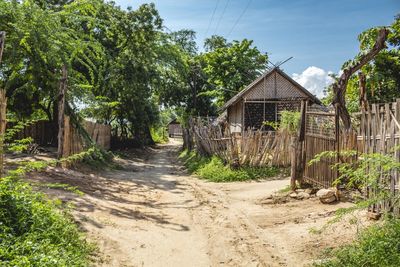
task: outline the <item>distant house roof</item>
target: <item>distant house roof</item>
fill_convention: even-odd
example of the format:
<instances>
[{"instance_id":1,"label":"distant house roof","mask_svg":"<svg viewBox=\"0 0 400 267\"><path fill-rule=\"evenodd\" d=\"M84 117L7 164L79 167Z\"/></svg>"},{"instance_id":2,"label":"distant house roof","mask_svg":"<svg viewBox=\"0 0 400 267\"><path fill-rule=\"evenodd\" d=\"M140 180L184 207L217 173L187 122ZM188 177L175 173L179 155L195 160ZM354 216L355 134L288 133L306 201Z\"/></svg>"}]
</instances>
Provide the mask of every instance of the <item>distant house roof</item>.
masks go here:
<instances>
[{"instance_id":1,"label":"distant house roof","mask_svg":"<svg viewBox=\"0 0 400 267\"><path fill-rule=\"evenodd\" d=\"M267 71L255 80L244 89L237 94L224 104L220 111L224 111L225 110L230 106L235 104L242 99L243 95L253 88L256 84L276 71L280 74L306 95L310 97L310 98L314 103L319 104L321 105L322 103L316 96L309 92L309 91L299 84L279 68L277 67L271 69Z\"/></svg>"},{"instance_id":2,"label":"distant house roof","mask_svg":"<svg viewBox=\"0 0 400 267\"><path fill-rule=\"evenodd\" d=\"M172 120L166 125L176 124L180 124L180 123L176 118Z\"/></svg>"}]
</instances>

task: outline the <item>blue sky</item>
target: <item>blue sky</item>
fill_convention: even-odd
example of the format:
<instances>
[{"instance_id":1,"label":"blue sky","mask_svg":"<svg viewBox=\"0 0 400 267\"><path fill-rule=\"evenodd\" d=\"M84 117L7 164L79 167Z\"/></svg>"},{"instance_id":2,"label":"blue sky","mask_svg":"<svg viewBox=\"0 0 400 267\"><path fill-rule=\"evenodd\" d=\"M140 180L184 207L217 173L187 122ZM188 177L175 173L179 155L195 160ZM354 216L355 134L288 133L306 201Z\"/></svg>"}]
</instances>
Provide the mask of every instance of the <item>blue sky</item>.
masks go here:
<instances>
[{"instance_id":1,"label":"blue sky","mask_svg":"<svg viewBox=\"0 0 400 267\"><path fill-rule=\"evenodd\" d=\"M200 47L205 37L215 34L222 35L230 40L234 39L239 40L245 38L254 40L254 44L263 52L267 52L272 62L282 61L289 57L294 56L292 60L282 66L285 71L299 80L304 77L304 83L308 81L306 77L318 75L319 82L330 82L326 76L329 71L338 72L343 62L354 57L358 52L357 34L371 27L390 24L396 14L400 12L400 0L296 0L202 0L183 0L179 1L167 0L116 0L115 2L123 7L131 6L135 8L143 3L154 2L166 26L173 31L189 27L197 32L198 42ZM213 20L211 22L213 11L217 7ZM238 19L245 9L246 11L239 21ZM321 87L315 89L321 92Z\"/></svg>"}]
</instances>

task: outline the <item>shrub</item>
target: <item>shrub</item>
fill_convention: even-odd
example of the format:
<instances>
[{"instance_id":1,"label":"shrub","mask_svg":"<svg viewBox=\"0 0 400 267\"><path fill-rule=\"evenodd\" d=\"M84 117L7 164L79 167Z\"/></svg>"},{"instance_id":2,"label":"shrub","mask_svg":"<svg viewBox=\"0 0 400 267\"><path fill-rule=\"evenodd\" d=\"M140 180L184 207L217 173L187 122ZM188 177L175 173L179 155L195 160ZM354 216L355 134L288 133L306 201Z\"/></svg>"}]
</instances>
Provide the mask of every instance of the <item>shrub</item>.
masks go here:
<instances>
[{"instance_id":1,"label":"shrub","mask_svg":"<svg viewBox=\"0 0 400 267\"><path fill-rule=\"evenodd\" d=\"M168 142L168 134L166 128L162 126L158 127L152 127L150 130L151 136L154 142L157 143L164 143Z\"/></svg>"},{"instance_id":2,"label":"shrub","mask_svg":"<svg viewBox=\"0 0 400 267\"><path fill-rule=\"evenodd\" d=\"M86 266L88 262L88 256L92 249L90 245L84 240L73 221L70 215L65 211L60 211L56 201L50 201L43 194L32 191L31 187L27 183L7 177L0 180L0 258L1 266Z\"/></svg>"},{"instance_id":3,"label":"shrub","mask_svg":"<svg viewBox=\"0 0 400 267\"><path fill-rule=\"evenodd\" d=\"M338 267L347 266L351 267L364 266L379 266L384 267L395 266L399 266L400 260L400 219L389 219L381 225L374 225L364 230L353 244L332 251L325 256L328 258L319 264L315 264L315 266L326 267Z\"/></svg>"},{"instance_id":4,"label":"shrub","mask_svg":"<svg viewBox=\"0 0 400 267\"><path fill-rule=\"evenodd\" d=\"M290 133L295 133L298 131L300 120L301 115L300 112L290 111L289 111L286 110L281 112L281 117L280 126L279 128L283 130L287 130Z\"/></svg>"},{"instance_id":5,"label":"shrub","mask_svg":"<svg viewBox=\"0 0 400 267\"><path fill-rule=\"evenodd\" d=\"M185 151L181 153L180 158L184 160L184 163L187 168L189 172L194 173L198 175L202 178L206 179L213 182L224 182L241 181L259 179L275 176L279 172L277 168L271 167L254 168L252 167L243 167L237 170L232 170L229 166L225 166L222 160L216 156L210 157L212 158L203 157L193 151L191 152Z\"/></svg>"},{"instance_id":6,"label":"shrub","mask_svg":"<svg viewBox=\"0 0 400 267\"><path fill-rule=\"evenodd\" d=\"M35 162L18 162L18 168L7 171L7 176L0 179L0 266L88 266L90 252L94 249L91 245L86 242L77 227L68 211L60 209L58 201L52 201L46 198L44 194L33 191L31 187L20 179L28 172L41 170L50 165L54 165L58 162L72 162L79 161L90 158L96 158L97 150L92 148L87 151L76 154L59 161L55 160L46 162L42 161ZM70 187L71 191L77 188Z\"/></svg>"}]
</instances>

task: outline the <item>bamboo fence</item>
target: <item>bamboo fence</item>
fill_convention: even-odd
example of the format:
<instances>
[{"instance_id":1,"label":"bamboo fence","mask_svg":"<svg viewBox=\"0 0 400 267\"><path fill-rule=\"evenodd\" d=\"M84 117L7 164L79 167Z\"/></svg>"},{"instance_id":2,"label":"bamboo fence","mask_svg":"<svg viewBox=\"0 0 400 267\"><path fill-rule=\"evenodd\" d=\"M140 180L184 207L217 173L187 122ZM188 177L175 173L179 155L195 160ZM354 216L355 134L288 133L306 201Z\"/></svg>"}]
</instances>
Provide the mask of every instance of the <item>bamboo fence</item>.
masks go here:
<instances>
[{"instance_id":1,"label":"bamboo fence","mask_svg":"<svg viewBox=\"0 0 400 267\"><path fill-rule=\"evenodd\" d=\"M232 134L227 126L215 125L211 123L205 122L200 119L191 120L190 126L194 136L196 147L199 153L210 156L216 155L229 164L234 165L258 167L267 166L275 166L286 167L290 166L290 134L286 131L276 131L249 130L245 131L241 134Z\"/></svg>"},{"instance_id":2,"label":"bamboo fence","mask_svg":"<svg viewBox=\"0 0 400 267\"><path fill-rule=\"evenodd\" d=\"M33 124L27 125L22 129L14 134L13 139L16 140L23 139L28 137L32 138L34 143L43 146L53 146L57 145L57 127L53 122L45 121L38 121ZM85 144L79 132L71 123L69 116L65 116L64 119L64 132L63 157L82 152L85 148ZM82 125L90 138L100 147L106 150L110 150L111 134L111 126L83 120ZM0 113L3 107L2 105L3 101L1 97L1 90L0 93ZM6 127L11 128L16 124L8 123ZM1 113L0 115L0 121L1 119Z\"/></svg>"},{"instance_id":3,"label":"bamboo fence","mask_svg":"<svg viewBox=\"0 0 400 267\"><path fill-rule=\"evenodd\" d=\"M368 111L363 110L360 115L361 115L357 138L359 151L366 153L378 153L393 156L397 162L400 162L400 153L399 149L400 141L400 99L393 103L377 104L372 104ZM389 199L393 199L399 196L399 187L400 179L398 170L394 169L388 174L382 171L382 174L378 179L381 188L386 188L388 191L391 198ZM370 207L370 211L376 213L380 213L383 211L388 211L393 212L398 215L400 215L400 205L395 203L391 200L382 201ZM376 189L368 188L367 196L372 197L377 195Z\"/></svg>"},{"instance_id":4,"label":"bamboo fence","mask_svg":"<svg viewBox=\"0 0 400 267\"><path fill-rule=\"evenodd\" d=\"M64 121L65 121L64 128L64 136L63 153L63 157L66 157L84 151L86 146L85 142L80 133L72 124L69 116L65 116ZM100 147L106 150L110 149L111 131L111 126L102 124L94 123L89 121L85 121L81 124L92 140L94 142Z\"/></svg>"}]
</instances>

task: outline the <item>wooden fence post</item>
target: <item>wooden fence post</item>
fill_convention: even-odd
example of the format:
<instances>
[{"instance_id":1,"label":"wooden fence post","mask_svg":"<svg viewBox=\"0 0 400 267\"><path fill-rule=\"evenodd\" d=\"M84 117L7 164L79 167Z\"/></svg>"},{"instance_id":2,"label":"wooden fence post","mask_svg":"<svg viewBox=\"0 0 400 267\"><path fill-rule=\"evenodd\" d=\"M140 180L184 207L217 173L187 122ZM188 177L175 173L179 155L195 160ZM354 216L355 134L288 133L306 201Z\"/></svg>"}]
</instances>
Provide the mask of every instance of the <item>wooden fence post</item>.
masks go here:
<instances>
[{"instance_id":1,"label":"wooden fence post","mask_svg":"<svg viewBox=\"0 0 400 267\"><path fill-rule=\"evenodd\" d=\"M298 161L297 156L298 154L296 150L298 146L298 139L296 136L292 136L290 142L291 140L290 146L291 164L291 177L290 186L293 191L296 189L297 171L297 163Z\"/></svg>"},{"instance_id":2,"label":"wooden fence post","mask_svg":"<svg viewBox=\"0 0 400 267\"><path fill-rule=\"evenodd\" d=\"M301 103L299 129L297 133L296 132L297 136L293 136L291 139L290 149L291 157L291 189L294 190L296 189L296 182L297 180L301 186L302 183L304 170L306 162L306 156L304 152L305 133L306 127L306 118L307 102L303 100Z\"/></svg>"},{"instance_id":3,"label":"wooden fence post","mask_svg":"<svg viewBox=\"0 0 400 267\"><path fill-rule=\"evenodd\" d=\"M65 121L65 101L67 86L67 66L64 64L62 68L62 78L60 79L60 83L58 99L58 108L59 106L58 115L58 157L59 159L63 157L64 153L64 139L65 131L64 133Z\"/></svg>"}]
</instances>

